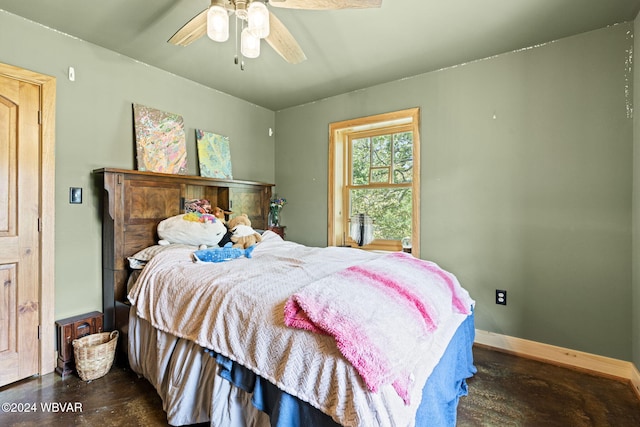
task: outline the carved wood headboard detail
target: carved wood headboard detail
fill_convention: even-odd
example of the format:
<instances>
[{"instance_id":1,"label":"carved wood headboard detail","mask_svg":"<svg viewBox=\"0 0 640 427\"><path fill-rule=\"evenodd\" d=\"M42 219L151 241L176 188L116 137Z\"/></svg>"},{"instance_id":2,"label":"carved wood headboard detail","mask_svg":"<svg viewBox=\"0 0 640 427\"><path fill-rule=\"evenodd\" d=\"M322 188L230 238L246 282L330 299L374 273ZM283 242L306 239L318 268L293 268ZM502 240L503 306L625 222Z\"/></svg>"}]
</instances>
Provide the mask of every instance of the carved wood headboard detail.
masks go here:
<instances>
[{"instance_id":1,"label":"carved wood headboard detail","mask_svg":"<svg viewBox=\"0 0 640 427\"><path fill-rule=\"evenodd\" d=\"M184 199L203 198L209 200L212 206L217 206L235 213L246 213L250 218L254 229L267 229L269 205L273 184L248 181L228 180L181 175L104 168L93 171L98 189L104 189L102 204L103 232L103 302L104 324L105 330L119 329L128 323L128 307L126 303L126 284L129 273L127 258L142 249L157 243L156 227L161 220L182 213Z\"/></svg>"}]
</instances>

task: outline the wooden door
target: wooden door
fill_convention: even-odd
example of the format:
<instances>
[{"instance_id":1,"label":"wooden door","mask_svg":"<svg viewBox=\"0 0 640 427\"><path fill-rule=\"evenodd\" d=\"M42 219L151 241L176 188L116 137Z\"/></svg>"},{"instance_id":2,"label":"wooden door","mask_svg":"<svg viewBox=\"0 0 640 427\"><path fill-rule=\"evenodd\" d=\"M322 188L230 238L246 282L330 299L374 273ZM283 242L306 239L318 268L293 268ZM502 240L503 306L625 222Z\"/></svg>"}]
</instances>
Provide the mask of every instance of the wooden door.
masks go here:
<instances>
[{"instance_id":1,"label":"wooden door","mask_svg":"<svg viewBox=\"0 0 640 427\"><path fill-rule=\"evenodd\" d=\"M40 213L40 168L41 164L39 119L41 90L39 85L10 78L0 75L0 285L0 376L0 386L39 373L40 349L38 334L40 311Z\"/></svg>"}]
</instances>

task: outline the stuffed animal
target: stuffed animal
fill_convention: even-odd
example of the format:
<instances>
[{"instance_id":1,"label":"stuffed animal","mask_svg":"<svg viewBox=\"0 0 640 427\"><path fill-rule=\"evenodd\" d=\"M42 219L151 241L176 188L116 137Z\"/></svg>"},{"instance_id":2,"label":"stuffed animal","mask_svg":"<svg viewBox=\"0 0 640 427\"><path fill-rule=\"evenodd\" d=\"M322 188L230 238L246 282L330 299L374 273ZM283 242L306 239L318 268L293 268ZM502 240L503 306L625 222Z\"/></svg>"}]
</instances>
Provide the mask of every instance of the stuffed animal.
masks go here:
<instances>
[{"instance_id":1,"label":"stuffed animal","mask_svg":"<svg viewBox=\"0 0 640 427\"><path fill-rule=\"evenodd\" d=\"M199 250L193 253L194 262L223 262L242 257L251 258L251 254L254 249L254 246L244 249L232 247L231 241L224 246L225 247L210 248Z\"/></svg>"},{"instance_id":2,"label":"stuffed animal","mask_svg":"<svg viewBox=\"0 0 640 427\"><path fill-rule=\"evenodd\" d=\"M225 214L229 214L233 213L230 211L226 211L221 208L216 206L213 210L213 215L223 223L226 224Z\"/></svg>"},{"instance_id":3,"label":"stuffed animal","mask_svg":"<svg viewBox=\"0 0 640 427\"><path fill-rule=\"evenodd\" d=\"M246 214L241 214L229 220L228 227L232 234L231 239L234 248L246 249L262 241L262 236L251 227L251 222Z\"/></svg>"},{"instance_id":4,"label":"stuffed animal","mask_svg":"<svg viewBox=\"0 0 640 427\"><path fill-rule=\"evenodd\" d=\"M168 218L160 222L157 227L157 232L160 239L159 245L167 245L176 243L201 247L212 246L218 246L227 231L226 226L212 215L208 214L201 214L194 212L178 215Z\"/></svg>"},{"instance_id":5,"label":"stuffed animal","mask_svg":"<svg viewBox=\"0 0 640 427\"><path fill-rule=\"evenodd\" d=\"M213 210L213 214L217 220L223 223L227 229L227 230L224 236L218 244L218 246L223 247L228 243L231 242L232 233L229 229L226 223L225 215L232 214L232 211L228 211L216 206Z\"/></svg>"}]
</instances>

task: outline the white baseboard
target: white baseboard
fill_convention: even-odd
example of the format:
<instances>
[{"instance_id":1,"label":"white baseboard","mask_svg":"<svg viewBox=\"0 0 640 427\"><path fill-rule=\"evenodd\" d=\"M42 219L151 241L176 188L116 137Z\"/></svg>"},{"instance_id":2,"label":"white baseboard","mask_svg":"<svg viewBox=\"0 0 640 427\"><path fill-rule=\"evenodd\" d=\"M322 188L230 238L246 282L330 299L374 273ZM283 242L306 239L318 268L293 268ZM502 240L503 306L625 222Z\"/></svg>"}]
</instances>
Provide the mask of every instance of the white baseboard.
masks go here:
<instances>
[{"instance_id":1,"label":"white baseboard","mask_svg":"<svg viewBox=\"0 0 640 427\"><path fill-rule=\"evenodd\" d=\"M635 365L630 362L573 350L528 340L508 336L476 329L475 343L518 355L558 365L562 365L628 381L630 382L636 394L640 400L640 373Z\"/></svg>"}]
</instances>

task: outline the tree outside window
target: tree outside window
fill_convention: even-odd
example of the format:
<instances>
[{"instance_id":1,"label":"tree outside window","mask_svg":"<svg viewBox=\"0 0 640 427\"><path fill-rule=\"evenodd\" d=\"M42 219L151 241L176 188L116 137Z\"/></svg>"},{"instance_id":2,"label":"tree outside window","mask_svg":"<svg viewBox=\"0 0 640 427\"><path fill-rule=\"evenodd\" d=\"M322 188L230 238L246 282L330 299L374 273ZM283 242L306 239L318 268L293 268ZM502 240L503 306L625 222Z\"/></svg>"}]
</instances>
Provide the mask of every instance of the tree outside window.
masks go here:
<instances>
[{"instance_id":1,"label":"tree outside window","mask_svg":"<svg viewBox=\"0 0 640 427\"><path fill-rule=\"evenodd\" d=\"M413 253L417 256L419 252L419 204L416 196L419 192L419 110L417 108L330 124L330 128L329 191L329 245L347 244L353 246L354 242L348 238L349 218L364 212L374 220L374 241L364 249L400 250L403 237L410 237L413 244Z\"/></svg>"},{"instance_id":2,"label":"tree outside window","mask_svg":"<svg viewBox=\"0 0 640 427\"><path fill-rule=\"evenodd\" d=\"M404 126L396 132L379 134L375 132L370 136L354 134L349 140L350 164L351 171L350 175L351 181L345 190L350 209L349 217L362 213L369 215L374 221L374 239L399 240L412 234L412 185L413 159L413 133Z\"/></svg>"}]
</instances>

